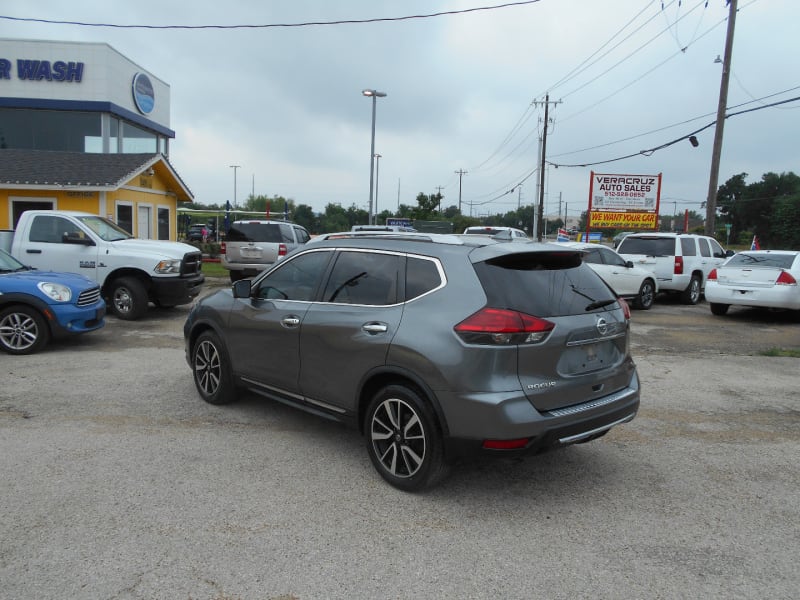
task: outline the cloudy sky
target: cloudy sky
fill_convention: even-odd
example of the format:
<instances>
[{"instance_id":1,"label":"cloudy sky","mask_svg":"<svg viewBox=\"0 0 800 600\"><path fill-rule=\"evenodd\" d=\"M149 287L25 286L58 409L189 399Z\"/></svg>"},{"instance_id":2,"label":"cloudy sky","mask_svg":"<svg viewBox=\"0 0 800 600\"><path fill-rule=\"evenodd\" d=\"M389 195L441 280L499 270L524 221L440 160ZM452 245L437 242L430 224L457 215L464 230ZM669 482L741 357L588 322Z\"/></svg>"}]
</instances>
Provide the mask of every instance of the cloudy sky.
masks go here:
<instances>
[{"instance_id":1,"label":"cloudy sky","mask_svg":"<svg viewBox=\"0 0 800 600\"><path fill-rule=\"evenodd\" d=\"M550 165L545 170L545 213L577 216L587 207L590 173L663 174L662 214L701 209L709 184L714 126L697 133L698 148L684 140L647 155L640 154L706 127L715 120L723 66L713 60L724 53L728 11L726 0L543 0L508 4L490 0L262 0L193 1L3 0L0 16L122 25L265 25L394 19L380 22L226 29L136 29L40 23L0 19L0 37L105 42L171 86L171 161L201 204L234 200L234 172L239 203L250 193L284 196L322 211L329 202L368 209L372 100L361 95L366 87L388 94L377 100L376 153L380 154L376 193L377 210L415 203L417 193L443 193L443 206L458 205L460 182L462 212L476 216L505 212L538 199L538 158L546 93L551 99L545 154ZM800 101L765 107L800 95L799 50L800 3L795 0L739 0L728 101L729 113L758 109L726 119L719 182L745 171L754 182L765 172L800 172Z\"/></svg>"}]
</instances>

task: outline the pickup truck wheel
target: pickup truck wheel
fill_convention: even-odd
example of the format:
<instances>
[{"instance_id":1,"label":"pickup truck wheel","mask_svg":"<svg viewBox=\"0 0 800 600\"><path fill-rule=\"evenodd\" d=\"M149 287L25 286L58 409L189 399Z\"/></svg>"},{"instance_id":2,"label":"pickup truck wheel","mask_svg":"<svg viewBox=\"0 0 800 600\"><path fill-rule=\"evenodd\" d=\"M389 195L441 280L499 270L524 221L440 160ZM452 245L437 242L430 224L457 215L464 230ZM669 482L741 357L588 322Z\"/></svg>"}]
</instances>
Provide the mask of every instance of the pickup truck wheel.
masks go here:
<instances>
[{"instance_id":1,"label":"pickup truck wheel","mask_svg":"<svg viewBox=\"0 0 800 600\"><path fill-rule=\"evenodd\" d=\"M125 320L137 320L145 314L148 304L148 295L144 285L137 279L133 277L122 277L112 283L111 290L111 303L110 310L119 318Z\"/></svg>"},{"instance_id":2,"label":"pickup truck wheel","mask_svg":"<svg viewBox=\"0 0 800 600\"><path fill-rule=\"evenodd\" d=\"M46 345L50 337L50 332L44 319L38 311L28 306L22 305L13 305L0 311L0 348L9 354L22 355L35 353Z\"/></svg>"},{"instance_id":3,"label":"pickup truck wheel","mask_svg":"<svg viewBox=\"0 0 800 600\"><path fill-rule=\"evenodd\" d=\"M655 298L655 285L652 279L646 279L641 285L639 292L634 302L635 307L642 310L649 310L653 305Z\"/></svg>"},{"instance_id":4,"label":"pickup truck wheel","mask_svg":"<svg viewBox=\"0 0 800 600\"><path fill-rule=\"evenodd\" d=\"M685 304L695 305L699 302L701 293L701 281L699 276L693 275L688 286L681 294L681 301Z\"/></svg>"},{"instance_id":5,"label":"pickup truck wheel","mask_svg":"<svg viewBox=\"0 0 800 600\"><path fill-rule=\"evenodd\" d=\"M191 354L191 361L194 382L200 395L206 402L216 405L228 404L236 399L236 390L230 370L230 362L226 351L219 337L212 331L206 331L199 336L195 342Z\"/></svg>"}]
</instances>

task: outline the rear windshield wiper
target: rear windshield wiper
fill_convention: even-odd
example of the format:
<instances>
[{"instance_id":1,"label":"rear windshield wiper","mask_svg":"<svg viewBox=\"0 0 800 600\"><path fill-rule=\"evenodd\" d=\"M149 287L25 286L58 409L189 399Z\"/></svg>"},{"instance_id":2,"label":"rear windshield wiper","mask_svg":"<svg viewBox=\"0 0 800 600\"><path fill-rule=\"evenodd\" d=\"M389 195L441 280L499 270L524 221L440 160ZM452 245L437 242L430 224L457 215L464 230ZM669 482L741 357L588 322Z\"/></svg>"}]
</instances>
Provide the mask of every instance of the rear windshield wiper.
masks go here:
<instances>
[{"instance_id":1,"label":"rear windshield wiper","mask_svg":"<svg viewBox=\"0 0 800 600\"><path fill-rule=\"evenodd\" d=\"M607 306L616 302L616 299L607 299L605 300L597 301L593 302L586 306L585 311L590 311Z\"/></svg>"}]
</instances>

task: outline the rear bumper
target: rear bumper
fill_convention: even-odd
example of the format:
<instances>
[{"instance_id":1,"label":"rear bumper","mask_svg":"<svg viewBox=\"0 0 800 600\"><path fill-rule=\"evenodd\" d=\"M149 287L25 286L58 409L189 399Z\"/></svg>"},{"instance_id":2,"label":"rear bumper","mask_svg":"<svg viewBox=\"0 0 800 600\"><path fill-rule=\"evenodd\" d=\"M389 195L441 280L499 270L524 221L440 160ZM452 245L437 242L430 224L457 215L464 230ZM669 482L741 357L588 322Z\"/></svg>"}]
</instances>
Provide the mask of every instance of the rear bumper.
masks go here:
<instances>
[{"instance_id":1,"label":"rear bumper","mask_svg":"<svg viewBox=\"0 0 800 600\"><path fill-rule=\"evenodd\" d=\"M201 292L205 279L203 273L199 273L188 277L153 278L152 282L151 299L155 302L162 305L173 306L190 303Z\"/></svg>"},{"instance_id":2,"label":"rear bumper","mask_svg":"<svg viewBox=\"0 0 800 600\"><path fill-rule=\"evenodd\" d=\"M637 414L640 402L640 390L638 377L635 373L627 387L607 396L576 405L545 412L537 412L525 398L526 405L517 402L503 403L494 407L502 412L484 421L485 425L479 435L461 435L456 431L451 431L445 442L446 453L448 457L482 454L508 457L534 454L550 449L587 441L602 436L613 427L631 421ZM518 448L505 450L487 449L483 446L485 440L528 440Z\"/></svg>"},{"instance_id":3,"label":"rear bumper","mask_svg":"<svg viewBox=\"0 0 800 600\"><path fill-rule=\"evenodd\" d=\"M272 267L273 263L254 263L232 262L228 261L224 255L220 257L220 262L223 268L233 271L240 271L243 275L250 276L254 276L266 269Z\"/></svg>"}]
</instances>

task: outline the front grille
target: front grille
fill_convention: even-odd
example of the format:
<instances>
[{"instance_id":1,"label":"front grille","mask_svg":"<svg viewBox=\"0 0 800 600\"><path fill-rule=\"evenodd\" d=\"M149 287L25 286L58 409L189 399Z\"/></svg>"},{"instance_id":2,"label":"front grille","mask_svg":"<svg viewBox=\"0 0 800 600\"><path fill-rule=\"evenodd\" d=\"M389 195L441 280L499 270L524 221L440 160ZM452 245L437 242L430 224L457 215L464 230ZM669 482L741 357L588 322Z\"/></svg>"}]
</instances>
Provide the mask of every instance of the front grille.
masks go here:
<instances>
[{"instance_id":1,"label":"front grille","mask_svg":"<svg viewBox=\"0 0 800 600\"><path fill-rule=\"evenodd\" d=\"M193 275L202 272L202 253L197 252L186 253L183 259L181 267L181 276Z\"/></svg>"},{"instance_id":2,"label":"front grille","mask_svg":"<svg viewBox=\"0 0 800 600\"><path fill-rule=\"evenodd\" d=\"M90 289L86 290L80 294L77 300L77 306L87 306L91 305L95 303L99 300L100 296L100 287L95 287Z\"/></svg>"}]
</instances>

